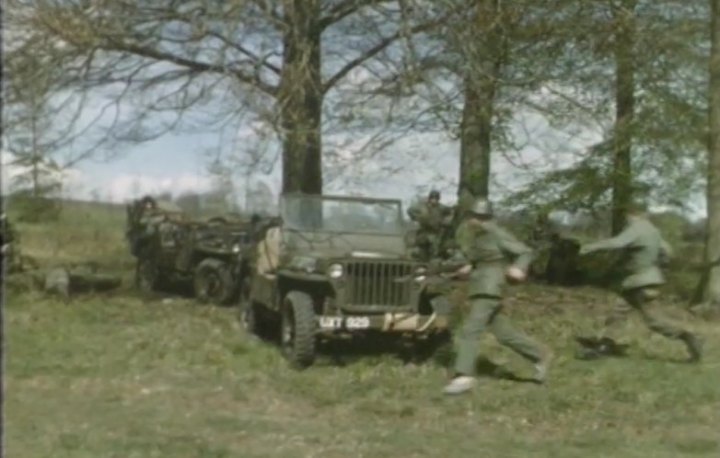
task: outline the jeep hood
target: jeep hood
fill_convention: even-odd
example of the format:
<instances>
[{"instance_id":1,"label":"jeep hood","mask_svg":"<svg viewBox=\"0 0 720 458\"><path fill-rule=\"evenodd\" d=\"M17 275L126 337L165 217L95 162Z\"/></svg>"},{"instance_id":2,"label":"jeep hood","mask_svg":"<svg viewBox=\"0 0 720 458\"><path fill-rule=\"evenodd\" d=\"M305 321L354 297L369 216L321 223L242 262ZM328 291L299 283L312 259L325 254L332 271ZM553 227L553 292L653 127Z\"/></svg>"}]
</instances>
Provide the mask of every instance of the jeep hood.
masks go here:
<instances>
[{"instance_id":1,"label":"jeep hood","mask_svg":"<svg viewBox=\"0 0 720 458\"><path fill-rule=\"evenodd\" d=\"M406 258L408 252L404 237L399 234L372 234L317 232L306 232L285 230L283 235L287 251L294 254L325 258L355 257L360 258Z\"/></svg>"}]
</instances>

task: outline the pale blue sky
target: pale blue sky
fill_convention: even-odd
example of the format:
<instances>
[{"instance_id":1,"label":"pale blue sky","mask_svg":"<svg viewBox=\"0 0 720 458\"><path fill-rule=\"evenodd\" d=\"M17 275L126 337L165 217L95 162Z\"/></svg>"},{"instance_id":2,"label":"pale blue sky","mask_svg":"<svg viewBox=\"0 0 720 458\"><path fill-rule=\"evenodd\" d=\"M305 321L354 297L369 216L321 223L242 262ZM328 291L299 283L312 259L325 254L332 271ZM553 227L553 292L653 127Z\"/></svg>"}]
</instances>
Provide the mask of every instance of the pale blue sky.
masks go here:
<instances>
[{"instance_id":1,"label":"pale blue sky","mask_svg":"<svg viewBox=\"0 0 720 458\"><path fill-rule=\"evenodd\" d=\"M232 148L227 139L216 132L168 134L158 139L141 144L124 146L120 155L111 161L91 160L80 163L67 176L66 196L84 199L98 197L104 200L123 202L147 193L169 192L175 195L190 191L204 191L209 189L211 182L206 169L210 159L207 152L217 149L222 142L224 153ZM414 133L405 136L371 160L363 160L355 150L363 141L359 138L340 148L336 146L343 136L327 137L329 150L334 149L336 154L327 160L325 192L335 194L362 194L370 196L400 198L407 203L420 192L424 194L432 187L442 189L445 202L453 202L458 174L458 158L459 144L442 134ZM493 161L495 197L506 188L512 188L533 172L560 166L567 167L573 159L573 153L598 140L598 135L589 132L583 137L552 130L539 118L530 123L535 129L523 134L531 138L520 153L497 152ZM276 193L280 190L280 163L271 174L253 177L264 182ZM242 170L238 170L235 179L236 192L242 197L245 186ZM699 198L693 215L704 215L704 202ZM3 187L7 187L7 177L14 172L5 167L3 171ZM523 163L529 171L515 168ZM338 180L331 179L340 170ZM553 151L552 156L542 151Z\"/></svg>"}]
</instances>

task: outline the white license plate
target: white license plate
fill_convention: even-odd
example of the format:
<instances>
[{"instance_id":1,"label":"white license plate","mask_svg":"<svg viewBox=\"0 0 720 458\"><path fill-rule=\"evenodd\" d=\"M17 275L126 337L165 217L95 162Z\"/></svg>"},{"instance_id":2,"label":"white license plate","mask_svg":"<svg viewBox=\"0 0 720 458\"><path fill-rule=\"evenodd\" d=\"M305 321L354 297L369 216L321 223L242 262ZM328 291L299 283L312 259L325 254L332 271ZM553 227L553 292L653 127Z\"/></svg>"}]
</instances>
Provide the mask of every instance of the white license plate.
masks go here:
<instances>
[{"instance_id":1,"label":"white license plate","mask_svg":"<svg viewBox=\"0 0 720 458\"><path fill-rule=\"evenodd\" d=\"M337 330L338 329L346 329L351 330L366 329L370 327L370 318L363 316L339 317L325 316L319 317L319 324L320 328L325 329Z\"/></svg>"}]
</instances>

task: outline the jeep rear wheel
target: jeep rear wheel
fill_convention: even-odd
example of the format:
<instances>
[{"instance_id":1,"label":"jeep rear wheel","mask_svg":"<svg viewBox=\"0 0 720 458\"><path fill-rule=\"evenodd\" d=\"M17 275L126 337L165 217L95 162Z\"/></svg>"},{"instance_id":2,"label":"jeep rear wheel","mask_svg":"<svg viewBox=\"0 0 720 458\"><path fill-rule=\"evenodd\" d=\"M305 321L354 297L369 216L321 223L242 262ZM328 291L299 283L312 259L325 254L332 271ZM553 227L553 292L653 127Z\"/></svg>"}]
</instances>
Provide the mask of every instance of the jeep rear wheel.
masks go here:
<instances>
[{"instance_id":1,"label":"jeep rear wheel","mask_svg":"<svg viewBox=\"0 0 720 458\"><path fill-rule=\"evenodd\" d=\"M151 293L156 291L159 289L160 281L160 270L158 264L154 258L146 257L141 257L137 260L135 276L135 284L137 289L144 293Z\"/></svg>"},{"instance_id":2,"label":"jeep rear wheel","mask_svg":"<svg viewBox=\"0 0 720 458\"><path fill-rule=\"evenodd\" d=\"M284 355L295 368L304 368L310 366L314 361L315 357L316 337L316 318L311 297L305 293L294 291L287 294L283 301L281 312L281 343Z\"/></svg>"},{"instance_id":3,"label":"jeep rear wheel","mask_svg":"<svg viewBox=\"0 0 720 458\"><path fill-rule=\"evenodd\" d=\"M218 304L229 304L234 298L234 293L235 289L232 275L226 263L217 259L206 259L199 263L195 270L194 277L194 287L196 298L201 302L205 303L212 302Z\"/></svg>"}]
</instances>

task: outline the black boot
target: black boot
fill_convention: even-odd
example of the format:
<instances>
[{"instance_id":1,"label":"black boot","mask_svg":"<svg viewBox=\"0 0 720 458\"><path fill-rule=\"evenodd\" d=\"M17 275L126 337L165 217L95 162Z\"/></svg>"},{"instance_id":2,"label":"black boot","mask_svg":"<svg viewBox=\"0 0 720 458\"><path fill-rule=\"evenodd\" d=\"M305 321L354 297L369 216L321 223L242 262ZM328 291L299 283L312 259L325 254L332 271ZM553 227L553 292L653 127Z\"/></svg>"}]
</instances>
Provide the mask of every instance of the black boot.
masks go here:
<instances>
[{"instance_id":1,"label":"black boot","mask_svg":"<svg viewBox=\"0 0 720 458\"><path fill-rule=\"evenodd\" d=\"M586 337L576 336L575 339L581 346L576 353L576 358L587 360L597 359L605 357L625 357L628 349L629 345L615 342L613 339L606 337L599 338L595 337Z\"/></svg>"}]
</instances>

